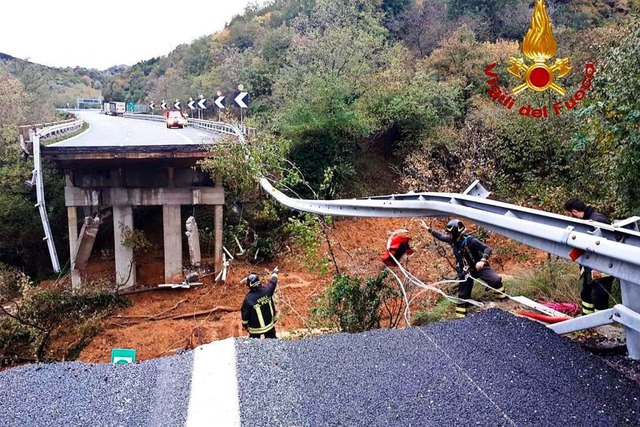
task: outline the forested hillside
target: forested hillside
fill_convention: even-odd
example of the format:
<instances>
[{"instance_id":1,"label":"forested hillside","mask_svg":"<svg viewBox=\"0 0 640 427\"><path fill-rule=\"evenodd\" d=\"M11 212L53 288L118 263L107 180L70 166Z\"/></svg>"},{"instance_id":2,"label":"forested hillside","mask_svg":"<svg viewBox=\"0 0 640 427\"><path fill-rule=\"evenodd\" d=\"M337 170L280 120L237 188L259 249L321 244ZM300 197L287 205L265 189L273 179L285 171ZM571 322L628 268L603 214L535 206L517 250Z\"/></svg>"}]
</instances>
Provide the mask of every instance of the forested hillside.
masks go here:
<instances>
[{"instance_id":1,"label":"forested hillside","mask_svg":"<svg viewBox=\"0 0 640 427\"><path fill-rule=\"evenodd\" d=\"M104 71L79 67L67 68L54 68L41 65L0 53L0 69L4 74L2 78L2 84L11 78L19 80L29 97L33 98L35 103L40 104L39 111L45 110L49 113L39 113L45 117L52 114L53 107L60 108L75 107L77 98L97 98L102 97L102 82L110 75L123 71L125 67L114 67ZM32 112L35 105L28 109Z\"/></svg>"},{"instance_id":2,"label":"forested hillside","mask_svg":"<svg viewBox=\"0 0 640 427\"><path fill-rule=\"evenodd\" d=\"M530 25L535 2L512 0L345 0L273 0L262 6L253 6L231 20L224 30L180 46L165 57L152 58L129 67L115 66L108 70L52 69L6 56L0 63L2 175L5 188L17 187L15 197L4 192L2 225L20 242L22 236L12 228L15 206L32 203L12 180L30 170L17 162L16 125L54 119L53 106L63 106L83 95L143 103L235 92L241 83L251 98L246 122L258 129L258 140L253 142L261 164L248 165L230 148L224 161L206 165L223 176L232 202L249 202L257 196L251 176L258 171L286 181L300 196L329 198L417 190L460 191L476 178L503 200L559 211L562 201L572 194L583 198L616 219L637 213L640 203L638 120L640 83L637 74L640 32L637 0L561 0L546 2L560 58L568 58L572 71L559 81L570 97L581 86L587 62L595 63L595 76L583 100L544 120L523 116L490 98L486 69L491 63L505 92L519 83L507 71L509 57L523 57L519 47ZM518 105L546 106L550 110L562 97L552 91L520 93ZM253 215L256 227L265 221L283 225L276 209L258 204ZM12 264L22 256L5 249L0 260ZM229 108L223 120L237 120L237 109ZM241 222L229 226L246 228Z\"/></svg>"},{"instance_id":3,"label":"forested hillside","mask_svg":"<svg viewBox=\"0 0 640 427\"><path fill-rule=\"evenodd\" d=\"M234 17L223 30L178 47L165 56L149 59L129 67L115 66L108 70L52 69L0 54L0 283L24 284L50 274L46 246L41 244L41 225L34 209L35 193L23 185L31 175L32 163L21 160L17 129L19 125L56 120L55 108L74 103L79 96L146 104L205 96L211 100L218 91L230 95L242 84L251 99L244 123L257 129L257 136L250 145L254 162L246 162L245 152L233 145L223 147L203 167L223 178L229 209L225 210L225 246L235 247L238 235L254 260L269 261L284 245L297 243L313 266L326 266L327 255L319 253L322 220L306 215L293 215L258 191L254 177L259 173L278 181L282 189L302 197L337 198L414 191L462 191L477 178L500 200L558 212L569 195L582 198L613 219L640 214L640 78L640 0L548 0L546 4L558 50L548 62L566 58L571 71L557 77L557 90L517 93L517 106L509 110L508 99L491 98L491 91L508 92L523 82L509 72L510 57L523 58L522 42L532 22L535 0L272 0ZM49 167L46 178L49 216L59 250L68 250L62 176ZM238 121L239 111L230 105L221 120ZM529 117L521 115L527 105Z\"/></svg>"},{"instance_id":4,"label":"forested hillside","mask_svg":"<svg viewBox=\"0 0 640 427\"><path fill-rule=\"evenodd\" d=\"M596 77L588 96L574 109L542 121L520 116L489 99L485 67L495 62L503 87L516 86L506 71L508 56L522 56L518 49L530 24L534 3L517 0L438 0L432 1L394 0L275 0L262 7L251 7L231 21L225 30L179 47L167 56L142 62L105 82L104 97L144 103L234 92L241 83L250 94L249 121L269 144L286 144L286 157L294 163L320 197L370 194L372 189L397 190L461 190L476 177L482 179L500 198L520 203L529 201L546 209L557 209L569 193L581 196L616 218L638 211L638 183L630 172L638 149L634 133L638 83L635 69L638 39L637 1L599 1L571 0L547 2L560 57L568 57L574 70L560 81L571 96L583 80L585 63L596 63ZM551 107L560 97L550 92L520 94L520 103Z\"/></svg>"}]
</instances>

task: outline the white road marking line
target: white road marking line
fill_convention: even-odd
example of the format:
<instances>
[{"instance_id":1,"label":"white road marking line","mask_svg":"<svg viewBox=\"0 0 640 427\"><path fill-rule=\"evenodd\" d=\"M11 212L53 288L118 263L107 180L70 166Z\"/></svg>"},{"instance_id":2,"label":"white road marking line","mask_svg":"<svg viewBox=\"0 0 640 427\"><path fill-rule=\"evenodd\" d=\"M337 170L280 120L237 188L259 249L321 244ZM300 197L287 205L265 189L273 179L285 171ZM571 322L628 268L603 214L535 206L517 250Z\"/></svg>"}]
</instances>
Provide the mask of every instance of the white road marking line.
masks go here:
<instances>
[{"instance_id":1,"label":"white road marking line","mask_svg":"<svg viewBox=\"0 0 640 427\"><path fill-rule=\"evenodd\" d=\"M240 419L234 337L197 347L194 351L194 356L191 385L191 390L186 425L188 427L195 427L216 425L225 426L240 426Z\"/></svg>"}]
</instances>

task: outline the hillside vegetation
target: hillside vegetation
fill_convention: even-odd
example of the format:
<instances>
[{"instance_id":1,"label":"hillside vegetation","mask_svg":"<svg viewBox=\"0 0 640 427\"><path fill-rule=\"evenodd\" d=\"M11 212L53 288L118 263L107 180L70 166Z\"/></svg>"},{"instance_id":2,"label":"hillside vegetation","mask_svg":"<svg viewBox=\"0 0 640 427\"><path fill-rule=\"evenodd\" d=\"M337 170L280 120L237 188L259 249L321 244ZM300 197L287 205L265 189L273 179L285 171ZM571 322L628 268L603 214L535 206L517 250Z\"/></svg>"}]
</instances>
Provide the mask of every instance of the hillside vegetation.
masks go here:
<instances>
[{"instance_id":1,"label":"hillside vegetation","mask_svg":"<svg viewBox=\"0 0 640 427\"><path fill-rule=\"evenodd\" d=\"M490 77L485 70L492 64L501 88L508 91L520 83L507 72L509 56L522 57L521 43L528 30L535 2L513 0L273 0L233 18L223 30L178 47L164 56L146 60L129 67L116 66L104 71L75 68L53 69L0 54L0 253L0 262L7 278L23 273L39 281L51 273L39 221L34 208L35 193L22 184L31 177L31 162L21 160L17 129L19 125L56 120L55 108L75 103L75 97L93 97L144 104L213 96L219 91L227 95L228 107L221 119L239 122L240 111L231 105L232 95L241 83L250 96L249 110L243 112L245 123L259 130L250 147L254 161L247 164L243 147L225 146L204 167L224 180L229 208L225 210L225 246L235 248L237 236L257 261L270 261L286 243L298 244L312 267L326 269L328 256L319 249L325 219L293 214L260 194L253 178L259 173L277 181L282 189L302 197L337 198L410 191L462 191L477 178L500 200L557 212L569 196L580 197L613 219L640 214L640 81L638 75L640 52L640 0L555 0L546 2L558 48L556 58L568 58L573 70L557 82L568 91L564 98L550 90L538 93L526 91L518 95L518 106L546 107L551 112L558 101L571 100L584 82L588 62L594 64L595 75L573 109L563 105L561 113L538 119L520 116L517 108L509 110L488 95ZM50 219L61 259L68 259L62 176L47 166L46 184ZM217 120L219 114L210 112L208 117Z\"/></svg>"},{"instance_id":2,"label":"hillside vegetation","mask_svg":"<svg viewBox=\"0 0 640 427\"><path fill-rule=\"evenodd\" d=\"M636 63L638 39L637 2L568 0L547 2L560 57L568 57L574 70L560 81L571 97L582 81L586 62L596 63L596 76L588 96L575 108L544 120L533 120L506 109L487 96L487 78L483 69L494 61L503 87L516 86L506 71L508 56L522 56L518 49L529 26L534 3L512 0L437 0L428 2L407 0L275 0L262 7L249 7L243 15L234 18L225 30L178 47L166 57L144 61L107 80L103 91L106 98L121 99L144 104L199 96L215 97L215 93L233 94L240 83L250 95L249 123L259 129L264 143L285 145L286 158L296 164L306 181L321 198L370 194L373 189L460 191L478 177L502 199L519 203L532 202L545 209L557 210L568 195L581 196L612 217L623 217L638 210L638 181L630 172L637 150L634 129L638 112ZM519 103L551 107L560 97L549 92L522 94ZM307 189L297 185L296 190L309 196ZM364 152L372 161L362 161Z\"/></svg>"}]
</instances>

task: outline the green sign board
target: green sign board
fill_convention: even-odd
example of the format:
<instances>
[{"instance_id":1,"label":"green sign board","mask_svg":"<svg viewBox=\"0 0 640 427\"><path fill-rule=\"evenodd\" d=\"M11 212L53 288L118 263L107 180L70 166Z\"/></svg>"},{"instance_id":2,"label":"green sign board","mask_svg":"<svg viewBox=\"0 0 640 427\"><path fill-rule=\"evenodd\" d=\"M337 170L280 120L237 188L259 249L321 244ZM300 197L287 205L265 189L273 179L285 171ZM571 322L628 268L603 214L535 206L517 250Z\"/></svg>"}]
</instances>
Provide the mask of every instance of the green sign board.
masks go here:
<instances>
[{"instance_id":1,"label":"green sign board","mask_svg":"<svg viewBox=\"0 0 640 427\"><path fill-rule=\"evenodd\" d=\"M134 110L135 112L135 104L134 102L130 102L129 105L129 111L133 112Z\"/></svg>"},{"instance_id":2,"label":"green sign board","mask_svg":"<svg viewBox=\"0 0 640 427\"><path fill-rule=\"evenodd\" d=\"M111 363L117 365L122 364L135 363L135 359L136 353L135 349L125 349L113 348L111 356Z\"/></svg>"}]
</instances>

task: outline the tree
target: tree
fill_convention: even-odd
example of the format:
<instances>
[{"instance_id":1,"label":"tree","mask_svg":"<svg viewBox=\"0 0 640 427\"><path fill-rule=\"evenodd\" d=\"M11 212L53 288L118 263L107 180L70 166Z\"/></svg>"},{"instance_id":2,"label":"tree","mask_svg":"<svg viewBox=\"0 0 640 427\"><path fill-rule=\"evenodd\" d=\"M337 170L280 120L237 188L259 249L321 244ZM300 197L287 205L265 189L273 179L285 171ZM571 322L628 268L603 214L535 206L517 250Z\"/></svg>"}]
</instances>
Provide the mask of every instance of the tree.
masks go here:
<instances>
[{"instance_id":1,"label":"tree","mask_svg":"<svg viewBox=\"0 0 640 427\"><path fill-rule=\"evenodd\" d=\"M416 5L403 11L402 13L398 15L392 29L406 44L412 51L416 51L420 57L431 53L444 38L450 34L454 26L454 22L450 21L447 17L447 13L446 6L443 0L435 0L433 1L425 1L420 5Z\"/></svg>"},{"instance_id":2,"label":"tree","mask_svg":"<svg viewBox=\"0 0 640 427\"><path fill-rule=\"evenodd\" d=\"M640 20L636 18L630 22L628 33L620 38L618 42L603 52L601 61L593 82L594 98L589 107L585 109L583 116L587 123L590 138L586 141L586 145L595 145L603 156L598 167L612 172L610 187L617 189L617 210L619 215L637 215L640 211L640 147L640 84L638 77L640 51Z\"/></svg>"},{"instance_id":3,"label":"tree","mask_svg":"<svg viewBox=\"0 0 640 427\"><path fill-rule=\"evenodd\" d=\"M274 82L273 103L276 107L275 126L284 136L292 141L291 159L297 162L303 174L317 190L327 178L336 183L347 182L352 170L350 166L351 157L359 138L372 132L371 122L365 111L358 104L358 100L375 84L373 77L384 67L387 49L386 38L387 32L380 22L382 17L373 1L357 0L338 2L327 0L319 0L309 18L301 17L294 24L295 32L290 46L285 67Z\"/></svg>"}]
</instances>

